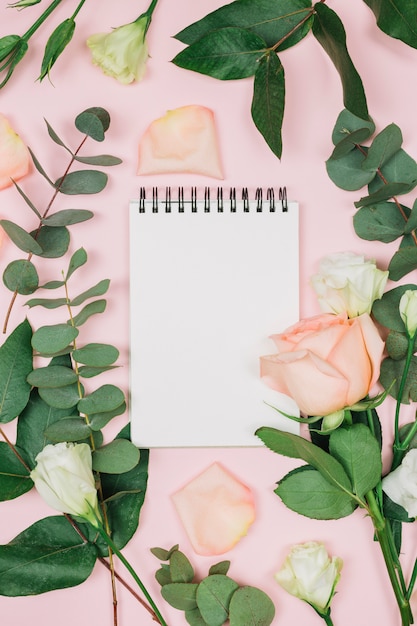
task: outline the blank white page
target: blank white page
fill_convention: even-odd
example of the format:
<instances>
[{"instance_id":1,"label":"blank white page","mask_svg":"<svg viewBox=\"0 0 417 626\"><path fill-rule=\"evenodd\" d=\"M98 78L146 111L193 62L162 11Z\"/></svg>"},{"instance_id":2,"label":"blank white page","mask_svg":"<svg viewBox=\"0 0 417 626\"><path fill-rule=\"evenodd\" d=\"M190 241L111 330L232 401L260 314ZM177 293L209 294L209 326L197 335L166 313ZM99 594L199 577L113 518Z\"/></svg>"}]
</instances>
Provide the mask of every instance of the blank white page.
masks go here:
<instances>
[{"instance_id":1,"label":"blank white page","mask_svg":"<svg viewBox=\"0 0 417 626\"><path fill-rule=\"evenodd\" d=\"M236 202L236 212L232 212L230 202L224 202L223 212L219 212L217 202L197 202L194 213L189 202L184 202L184 212L178 212L178 203L172 203L171 212L167 212L162 201L156 213L152 209L152 201L146 201L143 212L139 212L139 200L130 204L130 411L132 440L140 447L235 446L255 446L261 443L253 433L259 426L268 425L298 433L298 426L270 408L269 403L294 414L296 406L278 393L269 391L259 378L259 356L274 353L274 345L269 336L296 322L299 314L298 247L298 204L290 201L285 212L277 200L274 211L270 211L270 202L247 201L245 212L242 201Z\"/></svg>"}]
</instances>

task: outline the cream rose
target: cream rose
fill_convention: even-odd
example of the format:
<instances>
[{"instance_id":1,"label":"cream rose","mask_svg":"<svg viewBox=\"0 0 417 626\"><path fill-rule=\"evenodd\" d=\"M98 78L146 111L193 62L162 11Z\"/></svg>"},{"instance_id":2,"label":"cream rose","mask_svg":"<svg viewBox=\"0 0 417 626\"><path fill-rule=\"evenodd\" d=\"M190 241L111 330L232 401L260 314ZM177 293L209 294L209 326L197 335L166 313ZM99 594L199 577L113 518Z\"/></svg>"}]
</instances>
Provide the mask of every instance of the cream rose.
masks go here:
<instances>
[{"instance_id":1,"label":"cream rose","mask_svg":"<svg viewBox=\"0 0 417 626\"><path fill-rule=\"evenodd\" d=\"M324 416L354 404L366 396L379 377L380 365L384 345L374 324L369 315L365 314L349 320L345 312L338 315L324 314L303 320L281 333L272 336L278 353L261 357L261 376L272 389L292 397L303 414L318 416Z\"/></svg>"},{"instance_id":2,"label":"cream rose","mask_svg":"<svg viewBox=\"0 0 417 626\"><path fill-rule=\"evenodd\" d=\"M352 318L370 312L374 301L382 296L388 276L388 271L378 270L374 260L368 260L363 256L348 252L343 252L327 256L321 260L318 273L311 278L311 283L317 294L320 305L324 312L338 313L345 312Z\"/></svg>"}]
</instances>

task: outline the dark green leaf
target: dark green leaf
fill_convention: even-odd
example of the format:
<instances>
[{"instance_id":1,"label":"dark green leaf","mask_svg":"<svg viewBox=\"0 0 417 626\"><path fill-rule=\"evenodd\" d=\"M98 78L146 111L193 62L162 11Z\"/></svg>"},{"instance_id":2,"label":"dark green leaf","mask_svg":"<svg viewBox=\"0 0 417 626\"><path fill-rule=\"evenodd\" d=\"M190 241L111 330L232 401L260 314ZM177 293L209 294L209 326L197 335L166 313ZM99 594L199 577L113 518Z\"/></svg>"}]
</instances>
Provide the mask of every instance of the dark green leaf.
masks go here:
<instances>
[{"instance_id":1,"label":"dark green leaf","mask_svg":"<svg viewBox=\"0 0 417 626\"><path fill-rule=\"evenodd\" d=\"M26 405L28 401L30 392L30 386L27 381L27 377L32 369L32 355L31 342L32 330L27 320L18 325L8 337L0 348L0 422L5 423L9 422L19 415Z\"/></svg>"},{"instance_id":2,"label":"dark green leaf","mask_svg":"<svg viewBox=\"0 0 417 626\"><path fill-rule=\"evenodd\" d=\"M368 136L371 136L375 131L375 125L371 119L365 121L361 118L355 115L346 109L344 109L338 116L332 134L332 140L334 145L338 145L348 134L353 133L364 128L368 130Z\"/></svg>"},{"instance_id":3,"label":"dark green leaf","mask_svg":"<svg viewBox=\"0 0 417 626\"><path fill-rule=\"evenodd\" d=\"M404 333L405 327L399 312L399 303L401 298L405 291L416 288L416 286L412 284L405 284L399 286L384 293L381 299L374 302L372 310L373 315L379 323L389 329Z\"/></svg>"},{"instance_id":4,"label":"dark green leaf","mask_svg":"<svg viewBox=\"0 0 417 626\"><path fill-rule=\"evenodd\" d=\"M196 583L171 583L164 585L161 589L161 595L170 605L177 609L186 611L195 609L197 607L196 596L197 588L200 586Z\"/></svg>"},{"instance_id":5,"label":"dark green leaf","mask_svg":"<svg viewBox=\"0 0 417 626\"><path fill-rule=\"evenodd\" d=\"M75 383L78 379L77 375L71 367L59 365L48 366L35 369L31 372L29 374L27 378L28 383L33 386L38 387L56 388Z\"/></svg>"},{"instance_id":6,"label":"dark green leaf","mask_svg":"<svg viewBox=\"0 0 417 626\"><path fill-rule=\"evenodd\" d=\"M351 481L354 493L361 499L368 491L374 488L380 479L382 471L382 465L380 449L377 441L370 431L368 427L360 423L351 425L349 428L337 428L330 436L329 446L331 455L338 460L346 471Z\"/></svg>"},{"instance_id":7,"label":"dark green leaf","mask_svg":"<svg viewBox=\"0 0 417 626\"><path fill-rule=\"evenodd\" d=\"M358 201L354 203L357 208L365 206L372 206L379 203L387 200L395 196L399 195L404 194L410 191L412 187L406 183L396 182L386 184L373 193L367 196L363 197Z\"/></svg>"},{"instance_id":8,"label":"dark green leaf","mask_svg":"<svg viewBox=\"0 0 417 626\"><path fill-rule=\"evenodd\" d=\"M403 371L404 371L405 359L398 360L394 360L387 356L383 361L381 365L380 377L380 381L385 389L390 389L390 395L397 399L399 396L399 391L400 383ZM417 357L412 357L409 372L400 402L406 404L417 401Z\"/></svg>"},{"instance_id":9,"label":"dark green leaf","mask_svg":"<svg viewBox=\"0 0 417 626\"><path fill-rule=\"evenodd\" d=\"M343 98L345 107L355 115L364 120L368 120L368 111L365 94L360 76L353 64L348 52L346 45L346 34L342 22L335 12L323 3L318 2L314 5L315 13L315 18L313 24L313 34L322 46L331 59L340 75L343 89Z\"/></svg>"},{"instance_id":10,"label":"dark green leaf","mask_svg":"<svg viewBox=\"0 0 417 626\"><path fill-rule=\"evenodd\" d=\"M79 363L90 366L96 367L100 367L112 365L117 359L119 355L119 351L114 346L107 344L95 343L91 343L73 351L73 358Z\"/></svg>"},{"instance_id":11,"label":"dark green leaf","mask_svg":"<svg viewBox=\"0 0 417 626\"><path fill-rule=\"evenodd\" d=\"M29 295L36 291L39 283L38 274L34 265L29 260L15 260L8 264L3 274L3 281L6 287L11 291L16 292L22 295Z\"/></svg>"},{"instance_id":12,"label":"dark green leaf","mask_svg":"<svg viewBox=\"0 0 417 626\"><path fill-rule=\"evenodd\" d=\"M396 520L402 522L409 522L414 521L414 518L410 519L406 510L401 506L395 503L384 493L383 496L383 505L384 515L391 520Z\"/></svg>"},{"instance_id":13,"label":"dark green leaf","mask_svg":"<svg viewBox=\"0 0 417 626\"><path fill-rule=\"evenodd\" d=\"M39 231L35 231L31 234L36 234L36 238L42 249L42 253L38 255L44 258L58 258L64 255L68 249L70 241L70 235L68 229L65 227L50 227L45 225L40 227Z\"/></svg>"},{"instance_id":14,"label":"dark green leaf","mask_svg":"<svg viewBox=\"0 0 417 626\"><path fill-rule=\"evenodd\" d=\"M66 178L60 178L55 181L54 186L62 193L67 195L90 194L95 194L101 192L105 187L109 177L103 172L96 170L81 170L77 171L71 172L64 177Z\"/></svg>"},{"instance_id":15,"label":"dark green leaf","mask_svg":"<svg viewBox=\"0 0 417 626\"><path fill-rule=\"evenodd\" d=\"M398 250L392 258L388 266L390 279L396 281L417 268L417 246L411 235L405 235Z\"/></svg>"},{"instance_id":16,"label":"dark green leaf","mask_svg":"<svg viewBox=\"0 0 417 626\"><path fill-rule=\"evenodd\" d=\"M109 127L110 123L110 117L107 111L100 107L92 107L87 109L77 116L75 120L75 127L81 132L89 136L96 141L103 141L105 133Z\"/></svg>"},{"instance_id":17,"label":"dark green leaf","mask_svg":"<svg viewBox=\"0 0 417 626\"><path fill-rule=\"evenodd\" d=\"M79 331L75 328L66 324L55 324L57 325L42 326L34 332L32 339L32 347L38 352L45 355L53 355L69 345L78 335Z\"/></svg>"},{"instance_id":18,"label":"dark green leaf","mask_svg":"<svg viewBox=\"0 0 417 626\"><path fill-rule=\"evenodd\" d=\"M177 583L183 582L186 583L192 582L194 577L194 570L190 562L185 554L178 550L175 550L171 555L169 563L170 565L170 573L172 582Z\"/></svg>"},{"instance_id":19,"label":"dark green leaf","mask_svg":"<svg viewBox=\"0 0 417 626\"><path fill-rule=\"evenodd\" d=\"M124 403L124 392L119 388L110 384L105 384L80 400L78 406L79 411L88 415L95 413L101 413L105 411L112 411Z\"/></svg>"},{"instance_id":20,"label":"dark green leaf","mask_svg":"<svg viewBox=\"0 0 417 626\"><path fill-rule=\"evenodd\" d=\"M275 614L275 608L273 603L269 597L261 590L250 586L245 586L236 590L231 599L229 608L230 616L230 626L263 626L269 626L273 621Z\"/></svg>"},{"instance_id":21,"label":"dark green leaf","mask_svg":"<svg viewBox=\"0 0 417 626\"><path fill-rule=\"evenodd\" d=\"M18 225L8 220L0 219L0 224L9 237L17 247L25 252L36 254L42 254L42 249L38 242L28 233Z\"/></svg>"},{"instance_id":22,"label":"dark green leaf","mask_svg":"<svg viewBox=\"0 0 417 626\"><path fill-rule=\"evenodd\" d=\"M41 215L33 203L23 191L19 185L13 180L13 183L16 189L28 205L37 216L40 220L41 216Z\"/></svg>"},{"instance_id":23,"label":"dark green leaf","mask_svg":"<svg viewBox=\"0 0 417 626\"><path fill-rule=\"evenodd\" d=\"M62 147L63 147L70 152L70 150L60 138L46 119L44 118L47 127L48 133L51 138L56 144L61 146Z\"/></svg>"},{"instance_id":24,"label":"dark green leaf","mask_svg":"<svg viewBox=\"0 0 417 626\"><path fill-rule=\"evenodd\" d=\"M96 549L91 543L85 542L63 516L41 519L21 533L7 545L0 546L0 595L13 597L35 595L55 589L62 589L77 585L85 581L91 573L95 564L97 555Z\"/></svg>"},{"instance_id":25,"label":"dark green leaf","mask_svg":"<svg viewBox=\"0 0 417 626\"><path fill-rule=\"evenodd\" d=\"M139 449L130 441L122 438L116 439L93 452L93 470L108 474L122 474L131 470L139 464L140 453Z\"/></svg>"},{"instance_id":26,"label":"dark green leaf","mask_svg":"<svg viewBox=\"0 0 417 626\"><path fill-rule=\"evenodd\" d=\"M223 80L241 79L254 75L257 69L259 60L266 51L266 44L259 36L241 28L223 28L209 33L178 54L172 61L176 65L185 69L191 70Z\"/></svg>"},{"instance_id":27,"label":"dark green leaf","mask_svg":"<svg viewBox=\"0 0 417 626\"><path fill-rule=\"evenodd\" d=\"M221 574L214 574L202 580L197 589L196 596L197 605L204 620L211 626L222 626L228 618L229 605L232 596L239 586L233 579Z\"/></svg>"},{"instance_id":28,"label":"dark green leaf","mask_svg":"<svg viewBox=\"0 0 417 626\"><path fill-rule=\"evenodd\" d=\"M371 8L375 15L378 26L381 30L390 36L401 40L408 45L417 48L417 33L416 10L414 2L409 0L364 0L367 5Z\"/></svg>"},{"instance_id":29,"label":"dark green leaf","mask_svg":"<svg viewBox=\"0 0 417 626\"><path fill-rule=\"evenodd\" d=\"M68 18L56 27L48 39L45 48L39 79L41 82L47 75L48 77L51 69L54 64L71 40L73 36L76 24L73 18Z\"/></svg>"},{"instance_id":30,"label":"dark green leaf","mask_svg":"<svg viewBox=\"0 0 417 626\"><path fill-rule=\"evenodd\" d=\"M87 254L84 248L80 248L73 254L70 261L68 270L66 276L67 281L73 273L80 267L84 265L87 261Z\"/></svg>"},{"instance_id":31,"label":"dark green leaf","mask_svg":"<svg viewBox=\"0 0 417 626\"><path fill-rule=\"evenodd\" d=\"M209 571L209 575L217 574L221 574L225 575L228 573L230 566L230 561L226 560L218 563L210 567Z\"/></svg>"},{"instance_id":32,"label":"dark green leaf","mask_svg":"<svg viewBox=\"0 0 417 626\"><path fill-rule=\"evenodd\" d=\"M86 300L89 298L98 296L102 295L106 293L109 287L110 282L108 279L104 279L95 285L84 292L75 297L71 299L70 306L78 306L82 304Z\"/></svg>"},{"instance_id":33,"label":"dark green leaf","mask_svg":"<svg viewBox=\"0 0 417 626\"><path fill-rule=\"evenodd\" d=\"M253 121L260 132L275 155L281 158L282 150L282 138L281 131L283 119L285 100L285 82L283 66L277 56L274 52L270 52L260 59L258 67L255 74L253 97L251 111Z\"/></svg>"},{"instance_id":34,"label":"dark green leaf","mask_svg":"<svg viewBox=\"0 0 417 626\"><path fill-rule=\"evenodd\" d=\"M404 231L406 234L410 234L413 230L417 229L417 200L416 200L413 205L411 212L408 208L408 212L405 212L405 215L408 217ZM404 212L404 207L402 207L402 208Z\"/></svg>"},{"instance_id":35,"label":"dark green leaf","mask_svg":"<svg viewBox=\"0 0 417 626\"><path fill-rule=\"evenodd\" d=\"M45 430L44 435L47 439L55 443L58 442L78 442L87 439L91 434L91 429L87 424L83 418L69 416L59 420L52 424Z\"/></svg>"},{"instance_id":36,"label":"dark green leaf","mask_svg":"<svg viewBox=\"0 0 417 626\"><path fill-rule=\"evenodd\" d=\"M285 476L279 483L275 492L289 509L309 518L322 520L337 519L350 515L356 507L356 503L349 495L337 488L323 477L319 471L313 469L309 466L303 466Z\"/></svg>"},{"instance_id":37,"label":"dark green leaf","mask_svg":"<svg viewBox=\"0 0 417 626\"><path fill-rule=\"evenodd\" d=\"M401 149L402 141L402 133L399 127L395 124L391 124L377 134L368 150L367 156L362 164L362 168L368 170L376 171L380 168L396 154Z\"/></svg>"},{"instance_id":38,"label":"dark green leaf","mask_svg":"<svg viewBox=\"0 0 417 626\"><path fill-rule=\"evenodd\" d=\"M42 220L42 224L52 227L68 226L74 224L80 223L90 219L95 215L91 211L87 210L78 209L68 209L59 211Z\"/></svg>"},{"instance_id":39,"label":"dark green leaf","mask_svg":"<svg viewBox=\"0 0 417 626\"><path fill-rule=\"evenodd\" d=\"M356 147L361 144L361 142L368 138L370 134L369 128L360 128L350 133L346 133L344 137L335 147L330 158L334 160L338 159L344 156L350 152Z\"/></svg>"},{"instance_id":40,"label":"dark green leaf","mask_svg":"<svg viewBox=\"0 0 417 626\"><path fill-rule=\"evenodd\" d=\"M381 171L382 177L379 175L372 180L369 186L369 193L373 193L385 186L387 182L392 183L401 183L407 185L405 188L406 191L399 191L399 193L406 193L417 185L417 162L402 149L400 149L382 166Z\"/></svg>"},{"instance_id":41,"label":"dark green leaf","mask_svg":"<svg viewBox=\"0 0 417 626\"><path fill-rule=\"evenodd\" d=\"M29 472L21 461L10 447L4 442L0 442L0 500L4 501L13 499L29 491L32 487L33 483L29 476ZM21 450L17 451L21 454Z\"/></svg>"},{"instance_id":42,"label":"dark green leaf","mask_svg":"<svg viewBox=\"0 0 417 626\"><path fill-rule=\"evenodd\" d=\"M72 323L77 327L78 327L85 323L91 316L96 314L103 313L106 307L106 300L102 299L90 303L85 306L80 312L80 313L73 317Z\"/></svg>"},{"instance_id":43,"label":"dark green leaf","mask_svg":"<svg viewBox=\"0 0 417 626\"><path fill-rule=\"evenodd\" d=\"M40 174L48 181L51 186L54 186L54 184L50 178L48 176L38 160L32 150L28 147L31 156L34 163L35 167Z\"/></svg>"},{"instance_id":44,"label":"dark green leaf","mask_svg":"<svg viewBox=\"0 0 417 626\"><path fill-rule=\"evenodd\" d=\"M342 157L335 159L331 157L326 161L326 166L327 172L330 178L336 185L342 189L349 191L357 190L368 184L375 176L375 172L363 171L362 164L365 157L359 150L354 150L349 152Z\"/></svg>"},{"instance_id":45,"label":"dark green leaf","mask_svg":"<svg viewBox=\"0 0 417 626\"><path fill-rule=\"evenodd\" d=\"M77 383L53 389L43 387L39 389L39 396L50 406L59 409L72 409L77 406L79 399L79 391Z\"/></svg>"},{"instance_id":46,"label":"dark green leaf","mask_svg":"<svg viewBox=\"0 0 417 626\"><path fill-rule=\"evenodd\" d=\"M376 204L360 208L354 216L353 221L356 234L363 239L368 240L378 240L385 243L393 241L403 235L407 224L406 220L395 203L391 202L380 202Z\"/></svg>"},{"instance_id":47,"label":"dark green leaf","mask_svg":"<svg viewBox=\"0 0 417 626\"><path fill-rule=\"evenodd\" d=\"M75 160L84 164L104 167L107 166L114 166L122 163L122 160L120 158L109 155L103 154L105 155L99 155L88 157L74 156L74 160Z\"/></svg>"},{"instance_id":48,"label":"dark green leaf","mask_svg":"<svg viewBox=\"0 0 417 626\"><path fill-rule=\"evenodd\" d=\"M28 300L25 304L31 308L35 306L41 306L47 309L54 309L63 306L67 305L67 301L66 298L45 299L41 298L35 298Z\"/></svg>"}]
</instances>

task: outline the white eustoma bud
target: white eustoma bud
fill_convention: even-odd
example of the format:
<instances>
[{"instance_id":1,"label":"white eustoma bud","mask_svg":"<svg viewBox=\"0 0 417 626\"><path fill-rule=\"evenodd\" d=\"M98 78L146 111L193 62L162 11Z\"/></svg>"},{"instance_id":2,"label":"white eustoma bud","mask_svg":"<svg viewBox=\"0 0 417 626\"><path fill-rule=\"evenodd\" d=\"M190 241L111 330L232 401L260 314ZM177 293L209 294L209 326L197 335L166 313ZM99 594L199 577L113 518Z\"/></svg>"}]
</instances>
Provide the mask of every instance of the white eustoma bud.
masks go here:
<instances>
[{"instance_id":1,"label":"white eustoma bud","mask_svg":"<svg viewBox=\"0 0 417 626\"><path fill-rule=\"evenodd\" d=\"M417 330L417 290L407 290L400 299L399 308L400 315L403 321L408 334L412 339L415 335Z\"/></svg>"}]
</instances>

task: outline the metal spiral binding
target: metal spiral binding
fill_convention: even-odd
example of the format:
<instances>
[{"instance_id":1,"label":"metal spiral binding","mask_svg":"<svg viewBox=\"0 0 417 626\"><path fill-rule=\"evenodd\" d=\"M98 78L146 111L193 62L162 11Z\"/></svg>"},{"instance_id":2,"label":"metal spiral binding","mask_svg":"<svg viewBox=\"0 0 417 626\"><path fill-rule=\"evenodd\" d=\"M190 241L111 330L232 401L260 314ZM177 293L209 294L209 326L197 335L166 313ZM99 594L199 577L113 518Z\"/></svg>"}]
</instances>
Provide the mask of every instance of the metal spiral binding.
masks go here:
<instances>
[{"instance_id":1,"label":"metal spiral binding","mask_svg":"<svg viewBox=\"0 0 417 626\"><path fill-rule=\"evenodd\" d=\"M197 187L191 187L190 200L184 200L184 187L178 187L177 199L172 198L172 188L168 185L165 190L165 200L160 200L158 196L158 187L152 187L152 198L151 209L152 213L158 213L160 209L164 206L164 213L171 213L173 208L173 204L176 204L179 213L184 213L186 204L190 204L192 213L196 213L198 209L198 200ZM259 186L255 192L256 213L264 211L264 190ZM274 188L270 187L266 189L266 200L269 205L269 212L275 212L276 208L275 193ZM283 212L288 212L288 206L287 191L286 187L280 187L278 193L278 198L281 203ZM218 187L216 200L217 212L221 213L225 210L224 201L224 191L223 187ZM205 187L204 192L204 200L203 209L206 214L212 210L211 192L209 187ZM250 212L250 201L248 187L242 188L241 197L244 213ZM236 187L231 187L229 195L230 207L230 213L237 213L237 196ZM144 214L146 203L146 191L145 187L141 187L139 191L139 212Z\"/></svg>"}]
</instances>

